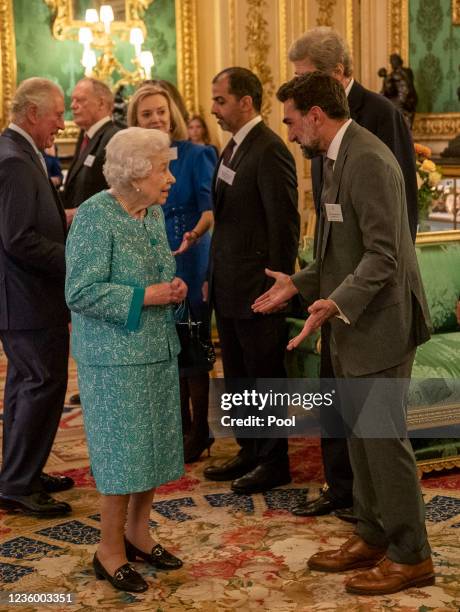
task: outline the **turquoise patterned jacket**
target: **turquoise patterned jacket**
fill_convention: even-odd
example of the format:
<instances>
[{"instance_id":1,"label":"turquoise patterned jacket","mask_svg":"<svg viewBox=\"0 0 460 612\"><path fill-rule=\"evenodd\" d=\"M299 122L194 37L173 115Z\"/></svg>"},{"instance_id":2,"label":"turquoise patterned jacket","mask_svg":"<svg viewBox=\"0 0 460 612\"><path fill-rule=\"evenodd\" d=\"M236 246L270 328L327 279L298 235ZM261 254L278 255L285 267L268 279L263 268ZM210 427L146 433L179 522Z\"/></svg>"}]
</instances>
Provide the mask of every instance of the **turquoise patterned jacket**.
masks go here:
<instances>
[{"instance_id":1,"label":"turquoise patterned jacket","mask_svg":"<svg viewBox=\"0 0 460 612\"><path fill-rule=\"evenodd\" d=\"M95 195L80 206L71 226L66 247L66 301L72 313L72 353L77 362L98 366L143 364L164 361L176 356L180 349L171 306L159 306L143 307L145 289L148 285L173 280L175 273L175 262L169 247L165 230L163 214L159 206L151 207L142 221L129 216L106 190Z\"/></svg>"}]
</instances>

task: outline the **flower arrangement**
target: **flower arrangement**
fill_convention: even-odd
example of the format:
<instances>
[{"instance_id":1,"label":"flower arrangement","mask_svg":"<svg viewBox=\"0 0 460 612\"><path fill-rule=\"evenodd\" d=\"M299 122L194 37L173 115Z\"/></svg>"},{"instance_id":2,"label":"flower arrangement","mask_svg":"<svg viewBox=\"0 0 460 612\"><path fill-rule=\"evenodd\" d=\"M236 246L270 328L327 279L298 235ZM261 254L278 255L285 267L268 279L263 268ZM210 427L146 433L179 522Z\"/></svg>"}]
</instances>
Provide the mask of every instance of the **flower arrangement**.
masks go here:
<instances>
[{"instance_id":1,"label":"flower arrangement","mask_svg":"<svg viewBox=\"0 0 460 612\"><path fill-rule=\"evenodd\" d=\"M437 190L436 188L442 178L442 174L438 166L430 159L432 154L431 150L429 147L415 143L414 145L416 156L418 195L418 203L419 217L420 221L427 220L431 206Z\"/></svg>"}]
</instances>

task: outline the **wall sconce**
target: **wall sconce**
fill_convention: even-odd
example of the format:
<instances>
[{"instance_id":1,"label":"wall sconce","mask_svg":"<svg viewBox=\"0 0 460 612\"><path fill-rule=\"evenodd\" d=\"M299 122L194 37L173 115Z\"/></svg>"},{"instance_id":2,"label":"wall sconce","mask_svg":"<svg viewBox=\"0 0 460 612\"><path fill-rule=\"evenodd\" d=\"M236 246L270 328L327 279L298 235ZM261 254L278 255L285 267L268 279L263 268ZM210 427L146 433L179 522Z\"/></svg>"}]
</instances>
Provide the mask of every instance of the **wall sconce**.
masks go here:
<instances>
[{"instance_id":1,"label":"wall sconce","mask_svg":"<svg viewBox=\"0 0 460 612\"><path fill-rule=\"evenodd\" d=\"M151 78L151 71L154 64L154 59L151 51L143 51L144 35L141 27L133 27L130 31L129 41L134 47L135 56L132 62L135 68L129 72L115 56L115 46L111 34L111 25L114 20L114 14L111 5L102 5L99 12L95 9L87 9L85 15L85 26L79 28L78 40L83 46L83 50L81 62L85 69L85 76L91 76L105 82L110 82L115 71L120 77L116 82L116 86L125 85L135 86L142 81ZM91 47L102 51L98 56Z\"/></svg>"}]
</instances>

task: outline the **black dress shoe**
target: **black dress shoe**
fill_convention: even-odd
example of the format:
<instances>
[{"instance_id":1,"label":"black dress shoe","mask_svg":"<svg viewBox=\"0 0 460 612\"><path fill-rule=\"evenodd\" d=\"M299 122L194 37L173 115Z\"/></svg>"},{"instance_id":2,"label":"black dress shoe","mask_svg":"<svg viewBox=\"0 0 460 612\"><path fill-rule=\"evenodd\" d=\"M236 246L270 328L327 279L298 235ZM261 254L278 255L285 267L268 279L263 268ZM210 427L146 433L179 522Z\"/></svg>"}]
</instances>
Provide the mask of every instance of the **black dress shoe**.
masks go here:
<instances>
[{"instance_id":1,"label":"black dress shoe","mask_svg":"<svg viewBox=\"0 0 460 612\"><path fill-rule=\"evenodd\" d=\"M138 572L128 563L121 566L116 570L113 576L110 575L99 561L96 552L93 559L93 566L97 580L107 579L116 589L129 592L145 592L148 588L148 584Z\"/></svg>"},{"instance_id":2,"label":"black dress shoe","mask_svg":"<svg viewBox=\"0 0 460 612\"><path fill-rule=\"evenodd\" d=\"M334 511L334 515L338 518L344 521L351 523L356 524L358 521L357 517L353 514L353 507L347 507L349 508L344 508Z\"/></svg>"},{"instance_id":3,"label":"black dress shoe","mask_svg":"<svg viewBox=\"0 0 460 612\"><path fill-rule=\"evenodd\" d=\"M241 494L248 494L264 492L277 487L285 485L291 482L291 478L289 470L278 470L271 465L265 464L261 464L248 473L232 482L231 489L235 492Z\"/></svg>"},{"instance_id":4,"label":"black dress shoe","mask_svg":"<svg viewBox=\"0 0 460 612\"><path fill-rule=\"evenodd\" d=\"M336 510L342 509L348 506L350 504L343 504L323 494L321 494L318 498L306 503L298 505L292 508L291 513L297 516L307 517L314 516L321 516L330 514Z\"/></svg>"},{"instance_id":5,"label":"black dress shoe","mask_svg":"<svg viewBox=\"0 0 460 612\"><path fill-rule=\"evenodd\" d=\"M40 474L40 480L42 485L44 489L47 493L54 493L70 489L74 486L74 480L67 476L54 476L44 473Z\"/></svg>"},{"instance_id":6,"label":"black dress shoe","mask_svg":"<svg viewBox=\"0 0 460 612\"><path fill-rule=\"evenodd\" d=\"M43 491L29 495L20 496L0 495L0 508L12 512L18 512L39 517L51 517L68 515L71 511L71 506L67 503L56 500Z\"/></svg>"},{"instance_id":7,"label":"black dress shoe","mask_svg":"<svg viewBox=\"0 0 460 612\"><path fill-rule=\"evenodd\" d=\"M80 394L78 393L71 396L70 396L69 400L69 404L72 405L78 405L81 403L80 400Z\"/></svg>"},{"instance_id":8,"label":"black dress shoe","mask_svg":"<svg viewBox=\"0 0 460 612\"><path fill-rule=\"evenodd\" d=\"M159 569L169 570L178 569L184 564L181 560L170 553L159 544L156 544L152 549L150 553L145 553L133 545L125 538L126 555L128 560L132 562L136 561L137 557L146 561L151 565Z\"/></svg>"},{"instance_id":9,"label":"black dress shoe","mask_svg":"<svg viewBox=\"0 0 460 612\"><path fill-rule=\"evenodd\" d=\"M237 456L225 462L219 466L215 465L209 466L203 471L205 478L210 480L219 481L233 480L240 477L249 472L254 468L254 463L244 459L239 454Z\"/></svg>"}]
</instances>

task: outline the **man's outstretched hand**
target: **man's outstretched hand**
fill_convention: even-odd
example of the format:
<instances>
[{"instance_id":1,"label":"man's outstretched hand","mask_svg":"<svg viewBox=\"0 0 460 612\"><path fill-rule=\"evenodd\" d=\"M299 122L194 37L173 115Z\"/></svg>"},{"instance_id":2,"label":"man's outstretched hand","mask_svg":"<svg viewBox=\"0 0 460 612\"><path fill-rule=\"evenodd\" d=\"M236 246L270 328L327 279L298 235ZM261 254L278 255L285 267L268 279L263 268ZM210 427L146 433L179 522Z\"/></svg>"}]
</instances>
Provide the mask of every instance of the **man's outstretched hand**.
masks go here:
<instances>
[{"instance_id":1,"label":"man's outstretched hand","mask_svg":"<svg viewBox=\"0 0 460 612\"><path fill-rule=\"evenodd\" d=\"M268 314L284 309L291 298L299 292L293 283L289 275L280 272L276 272L269 269L265 269L265 274L269 277L275 279L275 282L271 288L263 294L257 298L252 306L252 310L257 313Z\"/></svg>"},{"instance_id":2,"label":"man's outstretched hand","mask_svg":"<svg viewBox=\"0 0 460 612\"><path fill-rule=\"evenodd\" d=\"M296 347L312 333L319 328L328 320L339 313L339 311L336 305L332 300L326 299L321 299L314 302L308 309L310 315L306 321L302 330L299 334L290 340L287 347L287 350L292 350Z\"/></svg>"}]
</instances>

